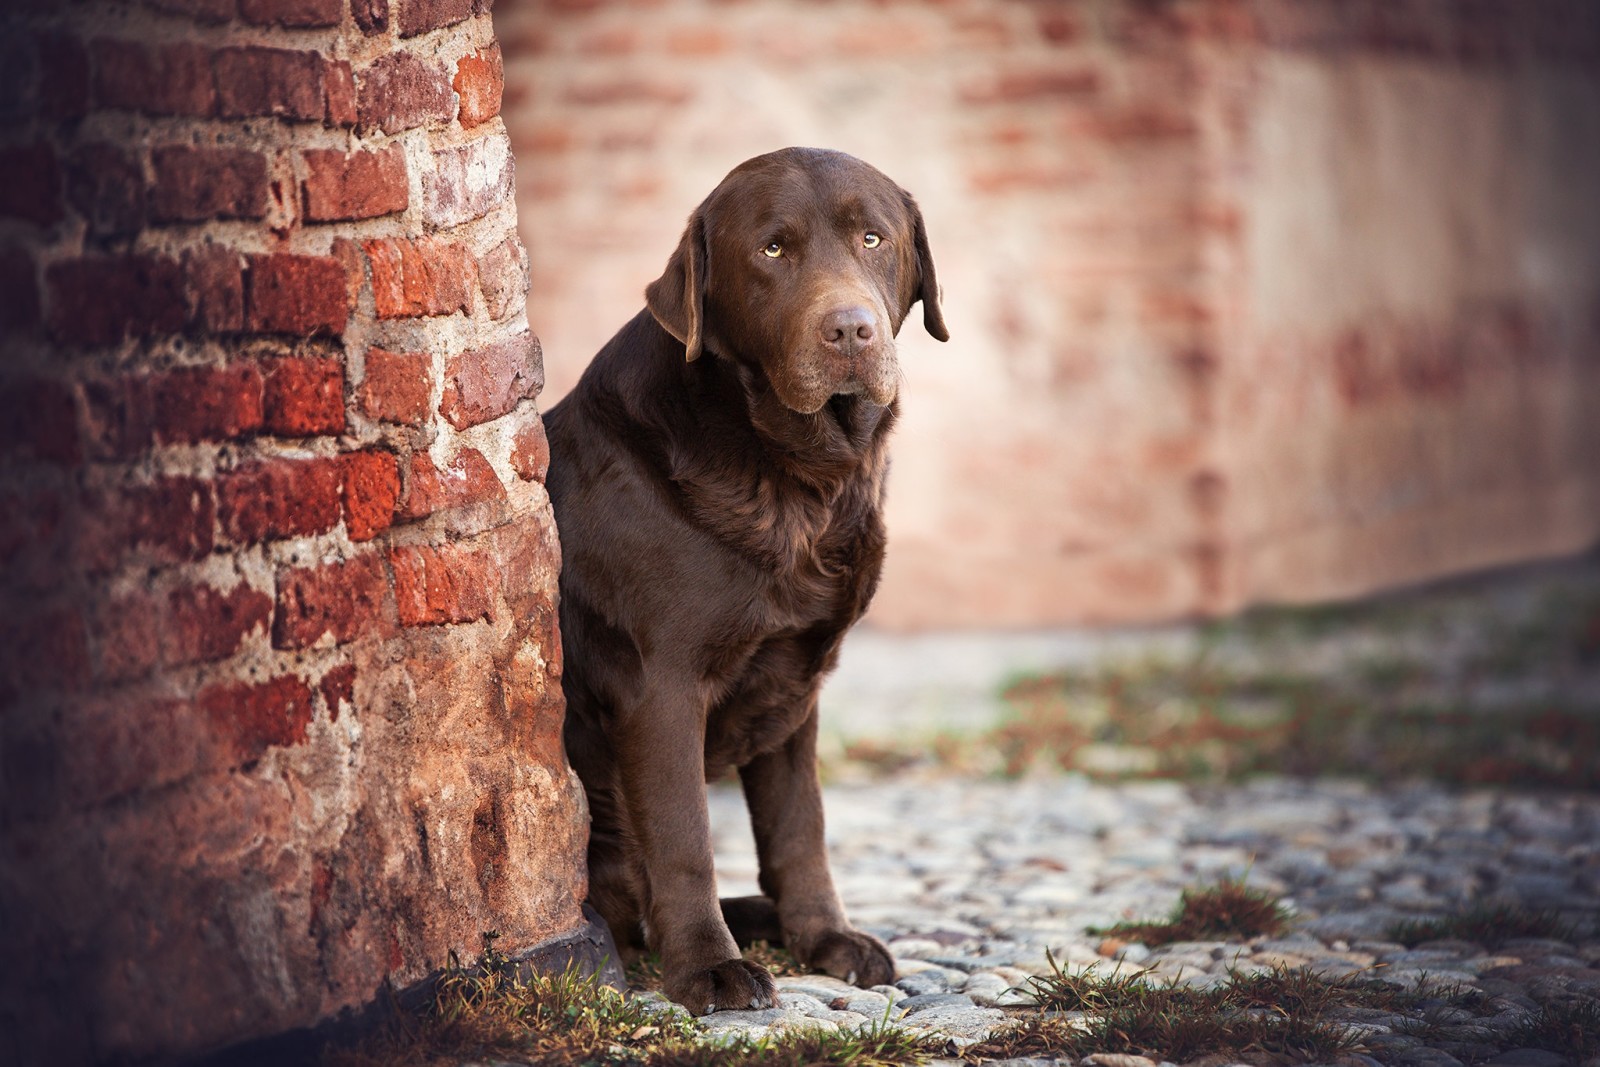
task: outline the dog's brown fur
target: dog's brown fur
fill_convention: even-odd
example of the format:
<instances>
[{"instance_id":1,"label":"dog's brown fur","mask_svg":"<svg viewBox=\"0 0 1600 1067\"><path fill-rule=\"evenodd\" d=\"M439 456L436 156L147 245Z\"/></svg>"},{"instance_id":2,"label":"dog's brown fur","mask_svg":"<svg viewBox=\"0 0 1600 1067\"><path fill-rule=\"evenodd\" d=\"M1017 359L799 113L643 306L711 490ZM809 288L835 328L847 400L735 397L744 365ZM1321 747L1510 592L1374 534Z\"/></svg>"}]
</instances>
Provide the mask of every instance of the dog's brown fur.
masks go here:
<instances>
[{"instance_id":1,"label":"dog's brown fur","mask_svg":"<svg viewBox=\"0 0 1600 1067\"><path fill-rule=\"evenodd\" d=\"M774 1004L774 985L765 970L741 960L736 943L778 937L801 963L866 986L893 980L893 961L880 941L849 926L828 873L815 759L818 690L847 628L863 614L877 583L886 542L880 512L899 377L893 338L918 299L930 334L947 339L922 216L910 196L872 167L842 153L787 148L736 167L695 212L664 273L646 292L647 308L617 333L546 421L553 455L549 477L564 559L560 583L567 751L586 788L591 814L589 897L623 946L660 951L666 993L696 1013ZM717 902L704 785L733 768L740 773L758 846L762 896Z\"/></svg>"}]
</instances>

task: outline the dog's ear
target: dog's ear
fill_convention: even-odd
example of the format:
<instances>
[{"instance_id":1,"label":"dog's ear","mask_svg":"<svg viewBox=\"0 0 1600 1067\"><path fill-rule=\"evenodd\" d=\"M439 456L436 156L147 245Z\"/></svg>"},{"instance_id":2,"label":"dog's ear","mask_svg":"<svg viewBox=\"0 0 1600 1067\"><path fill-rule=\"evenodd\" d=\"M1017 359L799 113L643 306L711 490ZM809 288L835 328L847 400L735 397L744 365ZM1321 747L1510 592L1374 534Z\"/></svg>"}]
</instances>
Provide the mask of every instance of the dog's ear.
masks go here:
<instances>
[{"instance_id":1,"label":"dog's ear","mask_svg":"<svg viewBox=\"0 0 1600 1067\"><path fill-rule=\"evenodd\" d=\"M704 285L706 256L706 236L703 210L697 209L690 219L679 245L670 258L663 274L646 288L645 295L648 310L661 326L686 346L686 361L695 361L703 352Z\"/></svg>"},{"instance_id":2,"label":"dog's ear","mask_svg":"<svg viewBox=\"0 0 1600 1067\"><path fill-rule=\"evenodd\" d=\"M917 298L922 302L924 325L928 333L941 342L949 341L949 334L944 319L940 299L941 295L922 213L910 194L903 194L914 224L914 247L919 275L918 293Z\"/></svg>"}]
</instances>

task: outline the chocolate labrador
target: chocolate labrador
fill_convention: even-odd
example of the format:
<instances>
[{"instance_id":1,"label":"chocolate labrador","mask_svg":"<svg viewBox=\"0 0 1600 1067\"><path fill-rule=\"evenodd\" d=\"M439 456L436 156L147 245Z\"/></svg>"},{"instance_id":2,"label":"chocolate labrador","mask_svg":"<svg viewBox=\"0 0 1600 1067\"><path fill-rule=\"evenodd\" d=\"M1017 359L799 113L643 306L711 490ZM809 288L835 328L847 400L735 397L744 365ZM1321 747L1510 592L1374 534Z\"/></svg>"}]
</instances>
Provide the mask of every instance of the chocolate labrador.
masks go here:
<instances>
[{"instance_id":1,"label":"chocolate labrador","mask_svg":"<svg viewBox=\"0 0 1600 1067\"><path fill-rule=\"evenodd\" d=\"M892 981L895 967L882 942L850 927L829 875L815 758L818 690L847 630L868 607L886 546L881 506L899 379L894 337L917 300L929 334L947 340L923 218L911 196L874 168L840 152L792 148L753 158L733 170L696 209L663 274L645 289L647 307L613 337L546 420L552 455L548 481L564 555L560 581L567 752L586 789L591 815L589 898L627 953L648 945L660 952L666 994L695 1013L774 1005L775 986L765 969L741 959L737 946L757 938L780 939L800 963L865 986ZM761 896L717 901L704 784L732 769L740 773L758 849Z\"/></svg>"}]
</instances>

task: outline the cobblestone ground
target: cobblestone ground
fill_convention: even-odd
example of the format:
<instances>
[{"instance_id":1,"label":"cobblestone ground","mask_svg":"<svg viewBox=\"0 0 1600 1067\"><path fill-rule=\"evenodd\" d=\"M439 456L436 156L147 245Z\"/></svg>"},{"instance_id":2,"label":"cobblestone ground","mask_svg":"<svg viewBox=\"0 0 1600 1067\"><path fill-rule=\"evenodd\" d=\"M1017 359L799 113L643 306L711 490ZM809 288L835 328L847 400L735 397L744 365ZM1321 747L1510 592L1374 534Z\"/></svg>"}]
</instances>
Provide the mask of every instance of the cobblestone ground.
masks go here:
<instances>
[{"instance_id":1,"label":"cobblestone ground","mask_svg":"<svg viewBox=\"0 0 1600 1067\"><path fill-rule=\"evenodd\" d=\"M1504 1036L1530 1011L1553 998L1600 996L1600 795L1451 790L1427 784L1385 789L1350 782L1266 780L1231 786L1188 786L1167 782L1099 784L1071 775L1002 782L944 776L895 778L827 790L829 829L837 881L854 921L889 941L901 968L897 986L863 992L822 977L783 978L785 1007L764 1012L721 1012L702 1020L707 1030L763 1033L787 1026L860 1026L887 1014L908 1028L949 1035L958 1047L979 1039L1006 1017L1003 1008L1029 1000L1013 990L1049 970L1047 949L1064 965L1110 964L1109 952L1165 978L1200 986L1224 981L1228 971L1306 966L1331 975L1364 972L1403 986L1424 982L1480 990L1489 997L1477 1011L1434 1020L1424 1037L1395 1017L1357 1010L1349 1020L1368 1050L1342 1061L1428 1067L1486 1063L1503 1067L1550 1067L1579 1062L1573 1055L1517 1047ZM1182 890L1228 878L1280 895L1296 914L1288 935L1244 943L1186 943L1155 948L1103 940L1085 928L1170 914ZM1459 912L1470 902L1559 912L1584 932L1571 940L1515 940L1493 949L1459 940L1407 948L1388 939L1396 920ZM731 895L755 891L755 862L738 790L718 787L711 796L722 891ZM1141 1059L1104 1059L1106 1067L1137 1067Z\"/></svg>"}]
</instances>

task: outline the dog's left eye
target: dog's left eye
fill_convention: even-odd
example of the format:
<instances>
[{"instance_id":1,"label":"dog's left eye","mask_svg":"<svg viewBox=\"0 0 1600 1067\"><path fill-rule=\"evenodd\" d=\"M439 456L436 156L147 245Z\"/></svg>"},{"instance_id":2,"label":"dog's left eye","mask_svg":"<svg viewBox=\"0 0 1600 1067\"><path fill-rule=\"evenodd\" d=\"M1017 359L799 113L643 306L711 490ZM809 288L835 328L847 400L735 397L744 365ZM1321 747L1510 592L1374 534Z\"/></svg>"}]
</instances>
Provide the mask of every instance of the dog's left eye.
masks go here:
<instances>
[{"instance_id":1,"label":"dog's left eye","mask_svg":"<svg viewBox=\"0 0 1600 1067\"><path fill-rule=\"evenodd\" d=\"M765 246L763 250L764 255L770 258L779 258L783 253L783 247L780 242L774 241Z\"/></svg>"},{"instance_id":2,"label":"dog's left eye","mask_svg":"<svg viewBox=\"0 0 1600 1067\"><path fill-rule=\"evenodd\" d=\"M863 237L863 247L870 249L875 248L879 246L882 239L876 232L866 232Z\"/></svg>"}]
</instances>

